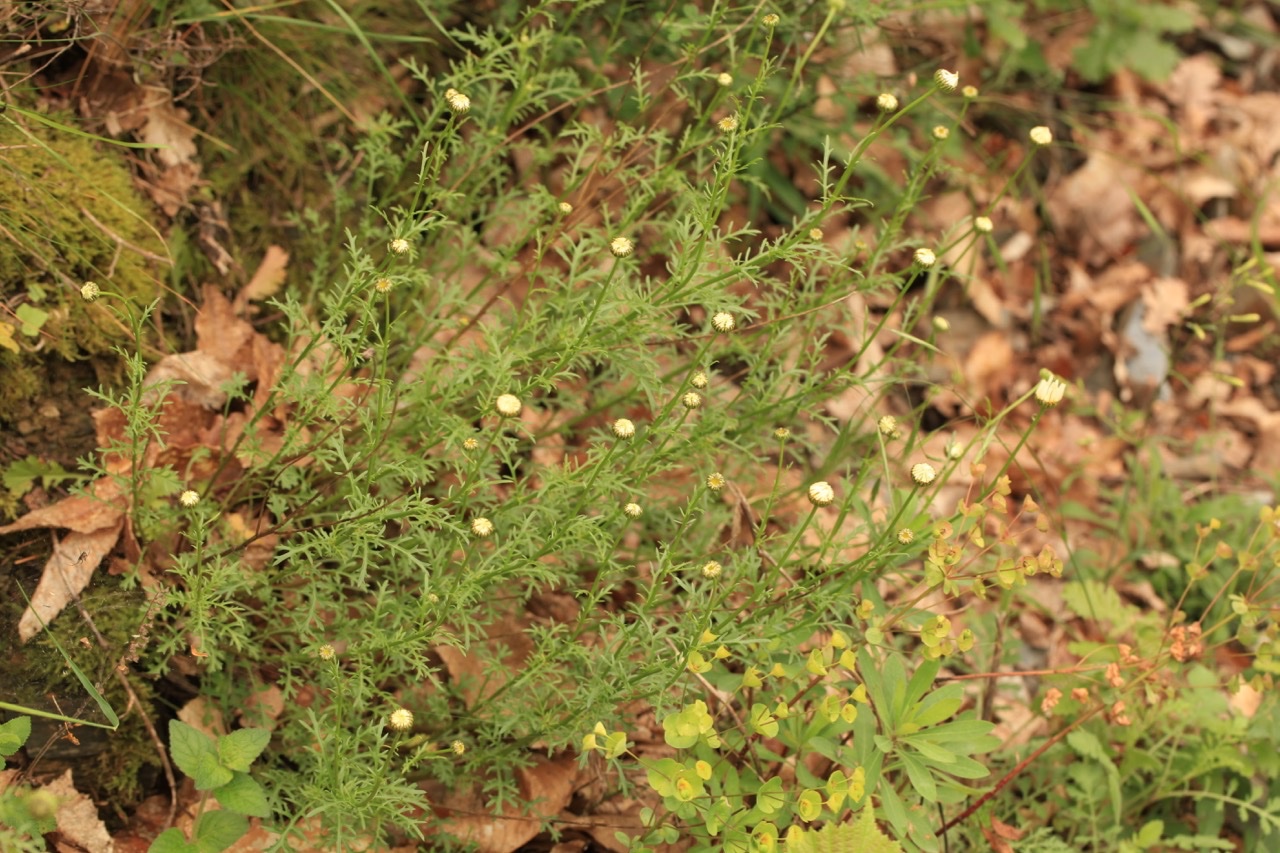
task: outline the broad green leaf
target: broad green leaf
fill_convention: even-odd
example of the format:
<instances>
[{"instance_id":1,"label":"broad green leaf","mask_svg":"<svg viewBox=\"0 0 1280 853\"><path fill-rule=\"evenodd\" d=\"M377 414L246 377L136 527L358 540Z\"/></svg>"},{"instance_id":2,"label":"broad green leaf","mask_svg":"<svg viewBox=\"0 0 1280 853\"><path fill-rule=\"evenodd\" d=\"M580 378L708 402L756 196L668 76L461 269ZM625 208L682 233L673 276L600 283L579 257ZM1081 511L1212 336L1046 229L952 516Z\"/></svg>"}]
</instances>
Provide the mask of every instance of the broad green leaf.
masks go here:
<instances>
[{"instance_id":1,"label":"broad green leaf","mask_svg":"<svg viewBox=\"0 0 1280 853\"><path fill-rule=\"evenodd\" d=\"M148 853L199 853L200 847L187 841L182 831L176 828L171 828L157 836L148 849Z\"/></svg>"},{"instance_id":2,"label":"broad green leaf","mask_svg":"<svg viewBox=\"0 0 1280 853\"><path fill-rule=\"evenodd\" d=\"M230 847L248 831L249 825L246 817L223 810L207 811L197 821L195 832L195 842L199 853L221 853Z\"/></svg>"},{"instance_id":3,"label":"broad green leaf","mask_svg":"<svg viewBox=\"0 0 1280 853\"><path fill-rule=\"evenodd\" d=\"M247 772L251 764L265 749L270 740L270 732L264 729L249 728L241 729L219 738L217 744L217 753L222 765L234 771Z\"/></svg>"},{"instance_id":4,"label":"broad green leaf","mask_svg":"<svg viewBox=\"0 0 1280 853\"><path fill-rule=\"evenodd\" d=\"M215 743L208 735L177 719L170 721L170 751L173 761L183 773L193 779L197 790L209 790L228 783L233 779L233 771L222 766L219 760Z\"/></svg>"},{"instance_id":5,"label":"broad green leaf","mask_svg":"<svg viewBox=\"0 0 1280 853\"><path fill-rule=\"evenodd\" d=\"M930 802L936 802L938 798L937 786L927 766L915 756L905 752L900 752L899 756L912 787L920 797Z\"/></svg>"},{"instance_id":6,"label":"broad green leaf","mask_svg":"<svg viewBox=\"0 0 1280 853\"><path fill-rule=\"evenodd\" d=\"M265 793L259 784L246 773L236 772L232 781L215 789L214 796L224 809L248 816L263 818L270 816L270 807Z\"/></svg>"},{"instance_id":7,"label":"broad green leaf","mask_svg":"<svg viewBox=\"0 0 1280 853\"><path fill-rule=\"evenodd\" d=\"M25 715L16 717L0 725L0 757L6 758L13 754L25 744L30 735L31 727L31 718Z\"/></svg>"},{"instance_id":8,"label":"broad green leaf","mask_svg":"<svg viewBox=\"0 0 1280 853\"><path fill-rule=\"evenodd\" d=\"M49 313L27 302L20 305L14 310L14 314L22 324L21 330L23 334L33 337L39 334L40 330L48 319Z\"/></svg>"}]
</instances>

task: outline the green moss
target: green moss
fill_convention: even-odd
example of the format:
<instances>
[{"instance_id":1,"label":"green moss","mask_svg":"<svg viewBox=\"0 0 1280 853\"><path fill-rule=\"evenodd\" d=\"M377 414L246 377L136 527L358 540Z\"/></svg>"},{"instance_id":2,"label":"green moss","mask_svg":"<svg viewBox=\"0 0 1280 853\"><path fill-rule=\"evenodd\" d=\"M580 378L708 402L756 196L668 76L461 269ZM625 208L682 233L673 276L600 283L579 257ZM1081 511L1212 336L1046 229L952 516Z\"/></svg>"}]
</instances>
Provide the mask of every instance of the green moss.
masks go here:
<instances>
[{"instance_id":1,"label":"green moss","mask_svg":"<svg viewBox=\"0 0 1280 853\"><path fill-rule=\"evenodd\" d=\"M51 357L72 360L104 355L117 345L129 343L128 330L101 306L83 302L78 288L90 280L141 305L151 301L160 292L165 243L149 220L151 209L137 192L119 149L69 131L54 130L36 121L25 121L12 110L0 116L0 292L6 302L44 320L33 335L23 331L18 317L12 314L0 320L18 326L13 336L21 351L0 350L0 372L24 378L0 389L0 419L8 418L17 403L42 391L44 366Z\"/></svg>"}]
</instances>

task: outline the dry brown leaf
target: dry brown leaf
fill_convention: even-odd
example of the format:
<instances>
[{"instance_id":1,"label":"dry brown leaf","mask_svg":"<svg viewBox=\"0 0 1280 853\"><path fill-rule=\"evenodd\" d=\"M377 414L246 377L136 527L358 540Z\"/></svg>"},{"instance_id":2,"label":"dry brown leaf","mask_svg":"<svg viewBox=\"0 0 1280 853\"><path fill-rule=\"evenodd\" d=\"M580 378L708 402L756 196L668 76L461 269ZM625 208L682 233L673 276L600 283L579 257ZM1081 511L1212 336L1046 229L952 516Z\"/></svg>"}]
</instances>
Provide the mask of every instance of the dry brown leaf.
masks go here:
<instances>
[{"instance_id":1,"label":"dry brown leaf","mask_svg":"<svg viewBox=\"0 0 1280 853\"><path fill-rule=\"evenodd\" d=\"M275 295L285 280L290 255L278 245L270 245L258 268L250 280L236 297L235 304L238 311L243 311L246 302L261 300Z\"/></svg>"},{"instance_id":2,"label":"dry brown leaf","mask_svg":"<svg viewBox=\"0 0 1280 853\"><path fill-rule=\"evenodd\" d=\"M215 739L228 733L227 727L222 712L205 697L199 696L189 701L178 710L177 715L178 719Z\"/></svg>"},{"instance_id":3,"label":"dry brown leaf","mask_svg":"<svg viewBox=\"0 0 1280 853\"><path fill-rule=\"evenodd\" d=\"M39 582L31 597L30 603L19 618L18 633L24 643L32 638L86 588L101 561L115 546L123 526L122 518L112 525L89 533L72 532L56 543L52 554L46 563Z\"/></svg>"},{"instance_id":4,"label":"dry brown leaf","mask_svg":"<svg viewBox=\"0 0 1280 853\"><path fill-rule=\"evenodd\" d=\"M75 789L72 772L69 768L64 774L42 788L60 798L56 818L56 825L59 838L59 850L74 851L78 853L111 853L115 850L114 843L98 814L96 807L90 798Z\"/></svg>"},{"instance_id":5,"label":"dry brown leaf","mask_svg":"<svg viewBox=\"0 0 1280 853\"><path fill-rule=\"evenodd\" d=\"M479 853L513 853L539 834L544 820L554 818L568 805L576 786L578 773L576 761L571 757L549 760L539 757L534 765L516 771L521 794L519 802L528 806L527 812L522 805L512 804L497 815L487 812L477 786L466 791L446 794L443 798L432 797L436 811L441 817L443 830L458 839L475 844Z\"/></svg>"}]
</instances>

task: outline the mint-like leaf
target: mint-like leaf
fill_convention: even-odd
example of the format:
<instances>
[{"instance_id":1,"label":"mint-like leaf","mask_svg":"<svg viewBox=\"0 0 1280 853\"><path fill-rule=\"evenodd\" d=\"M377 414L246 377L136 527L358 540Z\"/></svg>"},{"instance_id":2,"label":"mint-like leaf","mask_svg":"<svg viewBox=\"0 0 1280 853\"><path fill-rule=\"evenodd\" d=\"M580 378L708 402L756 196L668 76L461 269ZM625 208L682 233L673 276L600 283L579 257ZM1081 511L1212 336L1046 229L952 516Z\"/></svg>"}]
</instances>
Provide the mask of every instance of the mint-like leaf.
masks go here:
<instances>
[{"instance_id":1,"label":"mint-like leaf","mask_svg":"<svg viewBox=\"0 0 1280 853\"><path fill-rule=\"evenodd\" d=\"M30 735L31 729L31 719L27 716L19 716L0 725L0 758L6 758L13 754L25 744Z\"/></svg>"},{"instance_id":2,"label":"mint-like leaf","mask_svg":"<svg viewBox=\"0 0 1280 853\"><path fill-rule=\"evenodd\" d=\"M223 808L244 815L263 818L270 816L270 808L266 795L259 783L243 772L236 772L232 781L216 789L213 794Z\"/></svg>"},{"instance_id":3,"label":"mint-like leaf","mask_svg":"<svg viewBox=\"0 0 1280 853\"><path fill-rule=\"evenodd\" d=\"M247 818L237 814L223 810L204 812L197 822L195 832L196 849L201 853L221 853L230 847L248 831L249 825Z\"/></svg>"},{"instance_id":4,"label":"mint-like leaf","mask_svg":"<svg viewBox=\"0 0 1280 853\"><path fill-rule=\"evenodd\" d=\"M199 847L187 841L181 830L174 828L170 828L157 837L148 848L148 853L197 853Z\"/></svg>"},{"instance_id":5,"label":"mint-like leaf","mask_svg":"<svg viewBox=\"0 0 1280 853\"><path fill-rule=\"evenodd\" d=\"M217 746L217 754L223 767L236 771L247 772L251 764L262 752L270 741L270 732L264 729L251 728L238 730L218 739Z\"/></svg>"},{"instance_id":6,"label":"mint-like leaf","mask_svg":"<svg viewBox=\"0 0 1280 853\"><path fill-rule=\"evenodd\" d=\"M194 780L196 790L209 790L226 784L232 780L234 774L220 763L216 746L210 737L197 729L178 720L172 720L169 725L171 758L182 772Z\"/></svg>"}]
</instances>

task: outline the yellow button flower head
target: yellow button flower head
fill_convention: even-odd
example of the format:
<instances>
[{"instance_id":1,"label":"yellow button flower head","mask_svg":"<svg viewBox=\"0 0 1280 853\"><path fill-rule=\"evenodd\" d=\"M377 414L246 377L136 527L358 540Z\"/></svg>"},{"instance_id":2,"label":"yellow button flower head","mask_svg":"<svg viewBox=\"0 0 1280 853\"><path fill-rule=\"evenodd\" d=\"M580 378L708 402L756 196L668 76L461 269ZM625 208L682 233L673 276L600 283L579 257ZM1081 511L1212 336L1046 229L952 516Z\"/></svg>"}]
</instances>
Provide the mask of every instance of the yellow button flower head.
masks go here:
<instances>
[{"instance_id":1,"label":"yellow button flower head","mask_svg":"<svg viewBox=\"0 0 1280 853\"><path fill-rule=\"evenodd\" d=\"M374 286L375 291L381 294L385 294L391 290L393 286L393 282L390 278L384 277L380 277L375 281Z\"/></svg>"},{"instance_id":2,"label":"yellow button flower head","mask_svg":"<svg viewBox=\"0 0 1280 853\"><path fill-rule=\"evenodd\" d=\"M924 268L931 268L936 262L936 256L934 252L927 248L920 248L914 251L914 259L917 264Z\"/></svg>"},{"instance_id":3,"label":"yellow button flower head","mask_svg":"<svg viewBox=\"0 0 1280 853\"><path fill-rule=\"evenodd\" d=\"M1064 382L1054 376L1050 375L1041 379L1036 386L1034 394L1037 401L1046 408L1055 406L1064 398L1067 388Z\"/></svg>"},{"instance_id":4,"label":"yellow button flower head","mask_svg":"<svg viewBox=\"0 0 1280 853\"><path fill-rule=\"evenodd\" d=\"M570 202L563 201L558 204L558 208L561 213L567 215L573 212L573 206Z\"/></svg>"},{"instance_id":5,"label":"yellow button flower head","mask_svg":"<svg viewBox=\"0 0 1280 853\"><path fill-rule=\"evenodd\" d=\"M323 644L317 651L317 656L326 661L331 660L335 657L336 652L333 646L329 644Z\"/></svg>"},{"instance_id":6,"label":"yellow button flower head","mask_svg":"<svg viewBox=\"0 0 1280 853\"><path fill-rule=\"evenodd\" d=\"M717 123L718 129L723 133L729 133L738 129L739 121L736 115L730 115L720 119Z\"/></svg>"},{"instance_id":7,"label":"yellow button flower head","mask_svg":"<svg viewBox=\"0 0 1280 853\"><path fill-rule=\"evenodd\" d=\"M946 91L954 91L957 87L959 80L958 73L939 68L934 75L934 80L940 88Z\"/></svg>"},{"instance_id":8,"label":"yellow button flower head","mask_svg":"<svg viewBox=\"0 0 1280 853\"><path fill-rule=\"evenodd\" d=\"M632 502L628 502L623 508L624 513L628 518L635 519L639 518L643 512L642 508L638 503Z\"/></svg>"},{"instance_id":9,"label":"yellow button flower head","mask_svg":"<svg viewBox=\"0 0 1280 853\"><path fill-rule=\"evenodd\" d=\"M612 424L612 430L616 437L620 439L629 439L634 437L636 430L634 423L630 420L625 418L619 418Z\"/></svg>"},{"instance_id":10,"label":"yellow button flower head","mask_svg":"<svg viewBox=\"0 0 1280 853\"><path fill-rule=\"evenodd\" d=\"M394 254L399 255L404 255L408 253L410 249L410 244L405 238L394 238L388 245L389 250Z\"/></svg>"},{"instance_id":11,"label":"yellow button flower head","mask_svg":"<svg viewBox=\"0 0 1280 853\"><path fill-rule=\"evenodd\" d=\"M713 579L719 576L722 572L723 567L718 561L710 561L703 565L701 572L704 577L709 579Z\"/></svg>"},{"instance_id":12,"label":"yellow button flower head","mask_svg":"<svg viewBox=\"0 0 1280 853\"><path fill-rule=\"evenodd\" d=\"M899 102L896 96L890 93L882 93L877 97L876 104L877 108L883 112L895 112L899 107Z\"/></svg>"},{"instance_id":13,"label":"yellow button flower head","mask_svg":"<svg viewBox=\"0 0 1280 853\"><path fill-rule=\"evenodd\" d=\"M780 427L774 430L774 437L780 441L787 439L790 435L790 430L785 427Z\"/></svg>"},{"instance_id":14,"label":"yellow button flower head","mask_svg":"<svg viewBox=\"0 0 1280 853\"><path fill-rule=\"evenodd\" d=\"M885 415L879 419L877 426L879 432L887 438L896 438L900 435L897 422L895 417L891 415Z\"/></svg>"},{"instance_id":15,"label":"yellow button flower head","mask_svg":"<svg viewBox=\"0 0 1280 853\"><path fill-rule=\"evenodd\" d=\"M975 87L971 85L966 85L961 91L963 97L971 100L977 97L980 91Z\"/></svg>"},{"instance_id":16,"label":"yellow button flower head","mask_svg":"<svg viewBox=\"0 0 1280 853\"><path fill-rule=\"evenodd\" d=\"M921 486L927 485L935 480L936 476L936 471L929 463L918 463L912 467L910 474L914 482Z\"/></svg>"},{"instance_id":17,"label":"yellow button flower head","mask_svg":"<svg viewBox=\"0 0 1280 853\"><path fill-rule=\"evenodd\" d=\"M450 749L457 755L463 755L466 751L466 745L460 740L454 740L451 744Z\"/></svg>"},{"instance_id":18,"label":"yellow button flower head","mask_svg":"<svg viewBox=\"0 0 1280 853\"><path fill-rule=\"evenodd\" d=\"M831 485L824 481L819 481L810 485L808 489L808 500L816 507L824 507L830 505L835 500L835 494Z\"/></svg>"},{"instance_id":19,"label":"yellow button flower head","mask_svg":"<svg viewBox=\"0 0 1280 853\"><path fill-rule=\"evenodd\" d=\"M718 312L712 318L712 325L715 330L722 333L727 333L733 331L736 326L735 319L733 315L727 312Z\"/></svg>"},{"instance_id":20,"label":"yellow button flower head","mask_svg":"<svg viewBox=\"0 0 1280 853\"><path fill-rule=\"evenodd\" d=\"M698 371L691 377L690 382L691 386L697 389L705 389L708 384L708 378L705 372Z\"/></svg>"},{"instance_id":21,"label":"yellow button flower head","mask_svg":"<svg viewBox=\"0 0 1280 853\"><path fill-rule=\"evenodd\" d=\"M726 72L722 72L716 77L718 85L725 87L732 85L733 81L733 76Z\"/></svg>"},{"instance_id":22,"label":"yellow button flower head","mask_svg":"<svg viewBox=\"0 0 1280 853\"><path fill-rule=\"evenodd\" d=\"M486 538L493 534L495 528L491 520L485 517L478 517L473 519L470 526L473 534L480 538Z\"/></svg>"},{"instance_id":23,"label":"yellow button flower head","mask_svg":"<svg viewBox=\"0 0 1280 853\"><path fill-rule=\"evenodd\" d=\"M412 727L414 719L414 715L410 710L403 708L398 708L389 715L387 725L392 729L396 731L406 731Z\"/></svg>"},{"instance_id":24,"label":"yellow button flower head","mask_svg":"<svg viewBox=\"0 0 1280 853\"><path fill-rule=\"evenodd\" d=\"M450 87L445 93L445 99L449 109L455 114L462 114L468 112L471 106L471 101L468 96Z\"/></svg>"},{"instance_id":25,"label":"yellow button flower head","mask_svg":"<svg viewBox=\"0 0 1280 853\"><path fill-rule=\"evenodd\" d=\"M467 437L462 444L464 450L471 451L478 449L479 443L477 439L473 437Z\"/></svg>"},{"instance_id":26,"label":"yellow button flower head","mask_svg":"<svg viewBox=\"0 0 1280 853\"><path fill-rule=\"evenodd\" d=\"M718 492L726 484L726 480L720 472L714 472L706 478L706 486L712 491Z\"/></svg>"},{"instance_id":27,"label":"yellow button flower head","mask_svg":"<svg viewBox=\"0 0 1280 853\"><path fill-rule=\"evenodd\" d=\"M681 399L682 404L686 409L691 410L697 409L701 406L703 401L701 396L697 393L693 391L688 391Z\"/></svg>"},{"instance_id":28,"label":"yellow button flower head","mask_svg":"<svg viewBox=\"0 0 1280 853\"><path fill-rule=\"evenodd\" d=\"M1051 144L1053 140L1052 131L1047 126L1036 126L1031 129L1028 134L1032 143L1038 146L1047 146Z\"/></svg>"},{"instance_id":29,"label":"yellow button flower head","mask_svg":"<svg viewBox=\"0 0 1280 853\"><path fill-rule=\"evenodd\" d=\"M897 538L900 543L904 545L910 544L914 541L915 537L914 531L909 528L902 528L897 533Z\"/></svg>"},{"instance_id":30,"label":"yellow button flower head","mask_svg":"<svg viewBox=\"0 0 1280 853\"><path fill-rule=\"evenodd\" d=\"M762 17L761 22L767 27L774 27L779 23L780 19L777 14L767 14Z\"/></svg>"},{"instance_id":31,"label":"yellow button flower head","mask_svg":"<svg viewBox=\"0 0 1280 853\"><path fill-rule=\"evenodd\" d=\"M508 418L516 417L520 412L522 408L522 404L518 397L512 394L502 394L495 400L495 408L500 416Z\"/></svg>"},{"instance_id":32,"label":"yellow button flower head","mask_svg":"<svg viewBox=\"0 0 1280 853\"><path fill-rule=\"evenodd\" d=\"M613 255L619 258L624 258L632 254L634 250L634 244L630 239L624 236L620 236L613 239L610 244L610 249Z\"/></svg>"},{"instance_id":33,"label":"yellow button flower head","mask_svg":"<svg viewBox=\"0 0 1280 853\"><path fill-rule=\"evenodd\" d=\"M973 222L975 230L981 233L990 233L994 227L993 222L989 217L983 216L979 216L975 218Z\"/></svg>"},{"instance_id":34,"label":"yellow button flower head","mask_svg":"<svg viewBox=\"0 0 1280 853\"><path fill-rule=\"evenodd\" d=\"M933 126L932 134L936 140L943 141L950 137L950 129L942 125Z\"/></svg>"},{"instance_id":35,"label":"yellow button flower head","mask_svg":"<svg viewBox=\"0 0 1280 853\"><path fill-rule=\"evenodd\" d=\"M179 501L183 507L192 508L200 501L200 495L195 490L184 490L179 497Z\"/></svg>"},{"instance_id":36,"label":"yellow button flower head","mask_svg":"<svg viewBox=\"0 0 1280 853\"><path fill-rule=\"evenodd\" d=\"M84 284L80 290L82 297L85 301L93 301L101 295L101 291L99 287L95 282L89 281Z\"/></svg>"}]
</instances>

